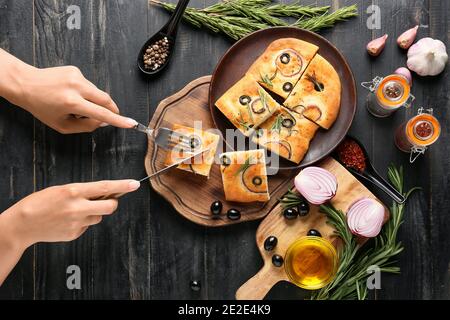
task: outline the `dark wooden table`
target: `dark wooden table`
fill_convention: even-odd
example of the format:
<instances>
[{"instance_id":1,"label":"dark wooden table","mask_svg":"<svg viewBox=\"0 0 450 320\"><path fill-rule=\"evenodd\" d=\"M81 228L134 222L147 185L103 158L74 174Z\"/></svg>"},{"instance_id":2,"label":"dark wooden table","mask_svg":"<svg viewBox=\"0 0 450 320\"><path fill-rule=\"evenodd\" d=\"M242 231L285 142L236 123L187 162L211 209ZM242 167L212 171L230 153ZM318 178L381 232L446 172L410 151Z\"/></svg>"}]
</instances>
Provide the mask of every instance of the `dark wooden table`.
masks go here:
<instances>
[{"instance_id":1,"label":"dark wooden table","mask_svg":"<svg viewBox=\"0 0 450 320\"><path fill-rule=\"evenodd\" d=\"M147 183L139 191L123 199L116 214L71 243L41 244L30 247L0 290L0 299L232 299L238 287L261 267L262 262L255 244L257 221L218 229L200 227L180 217L170 205L151 189ZM59 1L0 0L0 47L38 68L72 64L78 66L87 78L111 94L123 113L143 122L148 121L160 100L180 89L191 80L211 73L219 59L232 42L225 38L182 24L179 32L178 43L172 63L162 76L152 81L143 80L136 67L136 55L143 42L167 20L168 14L160 8L147 4L147 0ZM414 78L413 92L417 98L414 109L400 111L390 118L378 120L368 115L365 106L366 92L358 87L358 110L351 130L366 146L376 167L384 174L389 163L404 165L407 186L422 186L423 191L411 197L400 234L405 250L399 257L400 275L382 275L382 289L371 293L371 299L450 299L450 152L449 67L444 73L434 78ZM60 135L4 100L0 100L0 211L4 210L26 195L49 186L78 181L124 178L139 178L145 175L143 161L146 150L146 137L140 133L112 128L101 129L92 134L74 135ZM413 25L420 24L419 37L431 36L449 44L450 2L445 0L320 1L303 3L331 4L333 8L352 3L358 3L360 16L321 33L338 47L348 59L358 83L380 75L386 75L405 63L406 56L395 44L396 36ZM416 111L418 106L433 107L443 126L441 140L413 165L408 163L408 155L399 152L393 144L393 130ZM389 43L380 58L370 59L363 49L369 40L385 33L390 34ZM74 264L80 266L82 274L82 290L67 290L66 285L66 267ZM300 298L305 293L291 285L280 283L269 293L269 298ZM68 30L66 8L73 3L81 8L81 30ZM381 30L369 30L366 25L368 6L373 3L381 8ZM202 287L199 292L191 291L189 284L191 279L201 280ZM205 6L217 0L191 0L191 6Z\"/></svg>"}]
</instances>

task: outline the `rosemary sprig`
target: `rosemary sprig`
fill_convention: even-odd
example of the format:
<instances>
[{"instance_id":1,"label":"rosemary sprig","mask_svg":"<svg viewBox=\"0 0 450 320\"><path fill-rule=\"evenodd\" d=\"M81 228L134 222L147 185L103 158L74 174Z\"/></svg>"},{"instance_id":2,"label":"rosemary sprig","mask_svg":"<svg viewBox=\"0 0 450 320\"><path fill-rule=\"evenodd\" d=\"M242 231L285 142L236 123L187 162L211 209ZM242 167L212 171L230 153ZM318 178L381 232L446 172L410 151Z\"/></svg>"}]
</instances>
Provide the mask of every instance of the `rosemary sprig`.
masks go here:
<instances>
[{"instance_id":1,"label":"rosemary sprig","mask_svg":"<svg viewBox=\"0 0 450 320\"><path fill-rule=\"evenodd\" d=\"M273 131L277 131L279 132L281 131L282 121L283 120L281 115L277 115L277 117L276 117L274 122L271 127L272 132Z\"/></svg>"},{"instance_id":2,"label":"rosemary sprig","mask_svg":"<svg viewBox=\"0 0 450 320\"><path fill-rule=\"evenodd\" d=\"M394 202L391 207L391 213L389 221L384 225L382 231L374 240L374 245L369 248L362 247L356 242L356 237L352 235L348 227L344 213L336 209L329 205L321 205L320 211L327 215L328 223L334 227L336 235L343 240L343 244L339 251L339 266L335 277L332 282L325 287L312 293L311 299L329 299L333 300L350 299L365 299L368 293L367 282L369 275L367 272L369 266L377 265L381 272L392 273L400 273L399 267L394 265L395 261L392 259L396 256L403 250L402 244L397 239L397 234L400 226L403 222L403 217L405 209L405 204L398 204ZM408 192L404 193L403 171L402 166L398 169L391 165L388 169L388 178L394 187L408 198L412 192L421 188L412 188ZM291 189L280 200L283 209L297 206L303 199L299 194Z\"/></svg>"},{"instance_id":3,"label":"rosemary sprig","mask_svg":"<svg viewBox=\"0 0 450 320\"><path fill-rule=\"evenodd\" d=\"M366 284L369 274L367 273L368 267L374 265L379 267L381 272L392 273L399 273L400 269L393 265L395 261L391 260L403 250L401 242L397 241L397 236L398 230L403 221L403 217L405 208L405 204L398 204L394 202L391 208L391 213L390 220L384 225L380 234L376 237L373 247L362 250L354 243L355 237L345 239L349 234L346 222L343 214L330 207L322 206L321 209L327 214L328 222L334 226L339 236L344 240L344 244L340 252L340 266L335 278L329 285L313 293L312 299L366 299L368 289ZM420 188L413 188L404 194L403 172L402 167L398 169L391 165L388 169L388 177L390 181L397 190L402 193L408 198L411 193Z\"/></svg>"},{"instance_id":4,"label":"rosemary sprig","mask_svg":"<svg viewBox=\"0 0 450 320\"><path fill-rule=\"evenodd\" d=\"M268 103L267 105L266 95L265 91L261 88L259 86L258 91L262 106L268 110L270 113L270 109Z\"/></svg>"},{"instance_id":5,"label":"rosemary sprig","mask_svg":"<svg viewBox=\"0 0 450 320\"><path fill-rule=\"evenodd\" d=\"M238 170L235 174L235 176L240 175L238 174L248 169L251 165L251 156L249 157L245 160L244 164L241 165Z\"/></svg>"},{"instance_id":6,"label":"rosemary sprig","mask_svg":"<svg viewBox=\"0 0 450 320\"><path fill-rule=\"evenodd\" d=\"M313 75L307 74L306 73L305 79L313 83L314 87L315 90L321 92L324 90L324 85L318 81L316 76L314 71L312 74Z\"/></svg>"},{"instance_id":7,"label":"rosemary sprig","mask_svg":"<svg viewBox=\"0 0 450 320\"><path fill-rule=\"evenodd\" d=\"M262 82L268 86L269 87L273 87L273 84L269 76L266 74L262 75L261 73L260 77Z\"/></svg>"},{"instance_id":8,"label":"rosemary sprig","mask_svg":"<svg viewBox=\"0 0 450 320\"><path fill-rule=\"evenodd\" d=\"M296 21L293 25L294 26L312 31L317 31L321 29L326 28L333 27L336 22L343 21L353 17L357 16L357 7L355 3L354 5L343 7L335 11L330 14L323 14L319 16L314 16L308 19L300 19Z\"/></svg>"},{"instance_id":9,"label":"rosemary sprig","mask_svg":"<svg viewBox=\"0 0 450 320\"><path fill-rule=\"evenodd\" d=\"M182 18L190 24L199 28L205 28L215 33L222 33L235 40L242 38L252 32L274 26L280 26L287 25L287 22L280 18L294 17L299 20L293 25L309 30L316 31L323 28L332 26L335 22L345 20L357 14L356 11L356 5L348 7L344 7L328 15L329 6L316 7L310 6L303 6L297 3L291 4L272 3L272 0L224 0L218 3L202 9L192 8L187 8ZM160 6L171 13L175 8L175 4L168 3L157 0L149 0L150 3Z\"/></svg>"}]
</instances>

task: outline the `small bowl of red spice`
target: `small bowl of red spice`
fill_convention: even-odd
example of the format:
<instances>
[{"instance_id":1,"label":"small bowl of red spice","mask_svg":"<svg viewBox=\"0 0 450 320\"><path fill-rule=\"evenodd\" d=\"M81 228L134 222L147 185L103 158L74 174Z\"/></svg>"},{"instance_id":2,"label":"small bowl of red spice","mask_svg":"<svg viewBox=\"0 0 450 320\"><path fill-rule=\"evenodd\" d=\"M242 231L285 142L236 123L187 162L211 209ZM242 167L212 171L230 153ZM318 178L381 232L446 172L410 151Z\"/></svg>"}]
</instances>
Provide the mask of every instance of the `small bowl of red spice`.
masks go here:
<instances>
[{"instance_id":1,"label":"small bowl of red spice","mask_svg":"<svg viewBox=\"0 0 450 320\"><path fill-rule=\"evenodd\" d=\"M398 203L403 203L407 199L399 192L377 172L370 161L367 152L361 143L356 139L350 136L347 136L336 149L334 156L338 161L357 177L367 181L373 184L389 195L392 199Z\"/></svg>"},{"instance_id":2,"label":"small bowl of red spice","mask_svg":"<svg viewBox=\"0 0 450 320\"><path fill-rule=\"evenodd\" d=\"M354 169L360 172L364 172L366 168L366 158L365 153L361 146L355 140L350 138L346 138L337 148L337 154L341 163L343 163L346 167Z\"/></svg>"}]
</instances>

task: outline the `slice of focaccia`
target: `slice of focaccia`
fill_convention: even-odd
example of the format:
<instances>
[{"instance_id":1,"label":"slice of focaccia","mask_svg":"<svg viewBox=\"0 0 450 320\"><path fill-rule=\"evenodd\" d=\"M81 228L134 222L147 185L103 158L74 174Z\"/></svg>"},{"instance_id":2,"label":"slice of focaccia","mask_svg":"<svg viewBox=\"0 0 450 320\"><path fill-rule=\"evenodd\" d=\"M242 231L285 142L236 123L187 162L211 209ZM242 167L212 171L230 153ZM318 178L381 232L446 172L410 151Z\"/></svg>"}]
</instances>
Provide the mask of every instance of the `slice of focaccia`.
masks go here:
<instances>
[{"instance_id":1,"label":"slice of focaccia","mask_svg":"<svg viewBox=\"0 0 450 320\"><path fill-rule=\"evenodd\" d=\"M252 77L245 76L224 93L217 101L215 105L238 129L242 131L244 135L249 136L256 128L273 114L278 112L280 108L279 104L260 86L258 84Z\"/></svg>"},{"instance_id":2,"label":"slice of focaccia","mask_svg":"<svg viewBox=\"0 0 450 320\"><path fill-rule=\"evenodd\" d=\"M339 76L334 68L328 61L318 54L313 59L285 102L284 106L303 115L323 128L329 129L335 121L338 115L340 107L341 91L341 84Z\"/></svg>"},{"instance_id":3,"label":"slice of focaccia","mask_svg":"<svg viewBox=\"0 0 450 320\"><path fill-rule=\"evenodd\" d=\"M268 90L273 92L283 98L287 98L289 94L305 70L307 66L318 50L318 47L308 42L293 38L283 38L272 42L263 53L251 66L246 73L252 77Z\"/></svg>"},{"instance_id":4,"label":"slice of focaccia","mask_svg":"<svg viewBox=\"0 0 450 320\"><path fill-rule=\"evenodd\" d=\"M287 159L298 164L303 159L309 148L310 143L319 127L319 126L297 113L286 108L282 108L279 114L273 116L261 125L253 137L254 142Z\"/></svg>"},{"instance_id":5,"label":"slice of focaccia","mask_svg":"<svg viewBox=\"0 0 450 320\"><path fill-rule=\"evenodd\" d=\"M268 181L267 177L264 150L260 149L257 150L241 151L224 153L220 155L222 179L225 193L225 197L227 201L246 202L253 202L257 201L262 202L268 201L270 198L268 191Z\"/></svg>"},{"instance_id":6,"label":"slice of focaccia","mask_svg":"<svg viewBox=\"0 0 450 320\"><path fill-rule=\"evenodd\" d=\"M205 149L209 149L209 150L189 161L191 163L183 163L177 166L178 169L192 172L204 176L209 177L209 173L213 163L220 137L215 134L197 129L176 124L173 124L172 130L187 137L193 153ZM175 147L168 152L165 161L165 165L170 165L183 159L189 157L190 153Z\"/></svg>"}]
</instances>

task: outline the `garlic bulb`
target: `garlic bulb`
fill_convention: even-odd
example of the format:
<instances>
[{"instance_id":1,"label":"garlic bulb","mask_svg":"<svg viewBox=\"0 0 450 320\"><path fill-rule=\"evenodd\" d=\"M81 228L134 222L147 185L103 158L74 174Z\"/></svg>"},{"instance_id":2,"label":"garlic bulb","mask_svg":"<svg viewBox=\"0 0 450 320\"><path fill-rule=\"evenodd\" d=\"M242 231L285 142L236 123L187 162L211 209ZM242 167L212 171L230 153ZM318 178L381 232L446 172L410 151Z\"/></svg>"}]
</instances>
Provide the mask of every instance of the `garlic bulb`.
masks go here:
<instances>
[{"instance_id":1,"label":"garlic bulb","mask_svg":"<svg viewBox=\"0 0 450 320\"><path fill-rule=\"evenodd\" d=\"M423 38L409 48L407 56L408 55L407 65L410 70L415 72L419 75L424 76L435 76L443 71L448 60L445 44L441 41L430 38Z\"/></svg>"}]
</instances>

